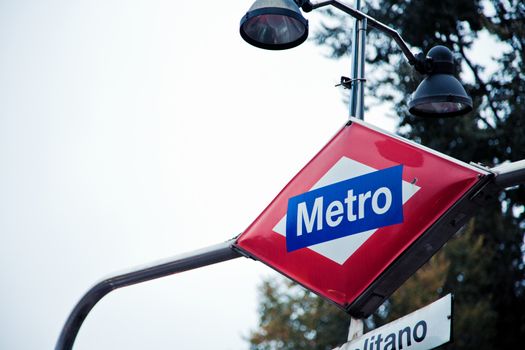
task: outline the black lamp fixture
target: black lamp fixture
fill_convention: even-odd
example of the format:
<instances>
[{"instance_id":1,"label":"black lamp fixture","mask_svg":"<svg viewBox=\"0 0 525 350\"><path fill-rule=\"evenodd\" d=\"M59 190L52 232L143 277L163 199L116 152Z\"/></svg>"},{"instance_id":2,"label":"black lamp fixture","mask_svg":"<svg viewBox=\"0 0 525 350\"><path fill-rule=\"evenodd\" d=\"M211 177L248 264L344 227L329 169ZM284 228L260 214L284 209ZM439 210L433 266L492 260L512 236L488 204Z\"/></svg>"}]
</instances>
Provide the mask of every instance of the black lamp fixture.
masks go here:
<instances>
[{"instance_id":1,"label":"black lamp fixture","mask_svg":"<svg viewBox=\"0 0 525 350\"><path fill-rule=\"evenodd\" d=\"M300 8L307 12L324 6L331 5L365 23L364 28L368 25L390 36L397 43L409 62L420 73L427 75L412 95L409 105L409 112L414 115L422 117L451 117L466 114L472 110L472 100L467 94L461 83L454 76L454 63L453 56L450 50L443 46L437 46L431 49L426 57L421 54L414 56L398 32L373 18L337 0L321 1L314 4L308 0L256 0L240 22L240 34L245 41L256 47L271 50L281 50L295 47L304 42L308 35L308 22L301 13ZM354 78L355 82L364 82L364 76ZM362 57L359 64L364 65ZM364 72L364 68L359 71Z\"/></svg>"},{"instance_id":2,"label":"black lamp fixture","mask_svg":"<svg viewBox=\"0 0 525 350\"><path fill-rule=\"evenodd\" d=\"M280 50L292 48L299 45L307 39L308 35L308 22L302 15L298 5L294 0L257 0L242 19L240 25L240 33L243 39L252 45L261 48L271 50Z\"/></svg>"},{"instance_id":3,"label":"black lamp fixture","mask_svg":"<svg viewBox=\"0 0 525 350\"><path fill-rule=\"evenodd\" d=\"M413 94L408 104L410 113L417 116L424 117L451 117L466 114L472 110L472 100L467 94L461 83L454 76L454 61L452 53L447 47L438 45L434 47L429 51L425 60L425 66L424 71L428 75L420 84Z\"/></svg>"}]
</instances>

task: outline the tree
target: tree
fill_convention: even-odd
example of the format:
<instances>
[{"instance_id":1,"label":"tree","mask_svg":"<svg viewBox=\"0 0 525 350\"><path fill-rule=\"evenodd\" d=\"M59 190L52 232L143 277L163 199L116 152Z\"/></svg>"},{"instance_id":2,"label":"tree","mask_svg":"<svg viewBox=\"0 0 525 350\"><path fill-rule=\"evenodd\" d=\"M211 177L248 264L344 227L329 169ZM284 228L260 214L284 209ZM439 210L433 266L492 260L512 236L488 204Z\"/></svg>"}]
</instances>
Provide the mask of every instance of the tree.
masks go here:
<instances>
[{"instance_id":1,"label":"tree","mask_svg":"<svg viewBox=\"0 0 525 350\"><path fill-rule=\"evenodd\" d=\"M260 318L258 331L253 331L249 338L252 350L260 350L287 349L294 350L328 350L346 341L348 325L350 320L348 316L332 304L314 295L291 281L282 279L268 279L262 283L259 310Z\"/></svg>"},{"instance_id":2,"label":"tree","mask_svg":"<svg viewBox=\"0 0 525 350\"><path fill-rule=\"evenodd\" d=\"M438 44L447 46L456 54L458 73L467 81L466 88L474 103L474 110L467 116L450 119L423 119L410 116L406 107L410 92L414 91L421 79L404 60L397 47L389 38L380 33L369 31L367 49L367 75L368 101L373 94L380 102L390 102L396 115L400 118L399 131L402 135L460 160L494 166L506 160L515 161L525 157L525 2L518 0L501 1L491 0L434 1L426 0L413 1L383 0L369 2L364 11L384 23L398 30L409 45L426 51ZM502 192L498 201L491 202L482 208L466 229L462 231L395 293L368 321L368 325L379 325L412 311L449 292L454 292L456 316L454 324L455 342L448 347L458 349L519 348L525 333L525 267L524 258L525 210L525 187L521 186ZM327 349L345 341L345 336L326 340L327 331L309 327L322 317L334 317L327 322L341 322L334 328L347 329L348 318L340 317L336 308L307 293L300 294L272 289L263 293L261 313L261 329L250 338L253 349L306 348L298 346L284 347L290 344L298 344L297 339L308 337L312 329L318 330L309 348ZM314 37L318 44L329 48L333 58L339 58L349 52L352 23L349 17L331 9L324 11L334 25L324 24ZM287 327L286 322L292 314L268 318L266 313L291 308L296 301L300 301L295 312L302 315L301 327L297 328L293 339L274 333L271 329ZM489 36L499 51L485 51L496 56L492 61L492 68L476 63L470 51L481 39ZM270 347L258 346L271 339L279 339ZM266 303L271 299L285 303Z\"/></svg>"}]
</instances>

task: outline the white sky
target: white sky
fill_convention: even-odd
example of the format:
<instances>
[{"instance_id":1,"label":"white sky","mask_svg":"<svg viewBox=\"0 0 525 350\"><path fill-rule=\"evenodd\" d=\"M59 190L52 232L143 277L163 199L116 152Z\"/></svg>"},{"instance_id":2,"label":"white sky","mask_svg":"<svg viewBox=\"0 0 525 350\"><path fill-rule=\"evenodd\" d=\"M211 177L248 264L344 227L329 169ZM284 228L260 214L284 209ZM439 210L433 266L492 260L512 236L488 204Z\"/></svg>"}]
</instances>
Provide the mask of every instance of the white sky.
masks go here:
<instances>
[{"instance_id":1,"label":"white sky","mask_svg":"<svg viewBox=\"0 0 525 350\"><path fill-rule=\"evenodd\" d=\"M333 86L341 75L348 75L349 61L330 61L311 43L284 52L268 52L248 46L238 35L239 20L252 3L248 1L0 1L0 279L0 349L51 349L66 318L78 299L99 279L127 268L221 242L241 233L296 172L301 168L344 122L347 114L340 90ZM256 326L257 284L270 269L244 258L112 292L95 307L80 330L76 349L204 349L247 349L243 336Z\"/></svg>"},{"instance_id":2,"label":"white sky","mask_svg":"<svg viewBox=\"0 0 525 350\"><path fill-rule=\"evenodd\" d=\"M251 0L207 1L89 1L71 0L41 1L0 1L0 279L0 349L53 349L64 320L80 297L97 281L120 270L222 242L243 231L302 166L329 140L348 117L340 89L334 87L341 75L349 75L349 59L334 61L326 58L310 41L293 50L270 52L251 47L238 36L239 20L251 4ZM271 271L261 264L243 258L112 292L91 311L78 336L76 349L240 349L248 347L243 339L257 324L257 284ZM391 130L396 121L382 118L377 111L366 115L367 121ZM313 28L320 18L308 15Z\"/></svg>"}]
</instances>

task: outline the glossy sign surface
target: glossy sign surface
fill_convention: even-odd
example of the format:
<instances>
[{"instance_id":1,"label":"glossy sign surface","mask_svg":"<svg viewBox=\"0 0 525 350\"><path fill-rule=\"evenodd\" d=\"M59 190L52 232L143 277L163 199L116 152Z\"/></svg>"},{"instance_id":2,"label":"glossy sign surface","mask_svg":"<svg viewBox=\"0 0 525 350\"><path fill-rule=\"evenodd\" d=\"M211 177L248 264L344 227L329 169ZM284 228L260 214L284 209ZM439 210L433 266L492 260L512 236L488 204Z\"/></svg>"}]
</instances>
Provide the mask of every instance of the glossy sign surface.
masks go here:
<instances>
[{"instance_id":1,"label":"glossy sign surface","mask_svg":"<svg viewBox=\"0 0 525 350\"><path fill-rule=\"evenodd\" d=\"M286 241L288 252L344 237L403 222L402 207L402 164L388 169L375 171L315 189L289 199L288 204L286 223Z\"/></svg>"},{"instance_id":2,"label":"glossy sign surface","mask_svg":"<svg viewBox=\"0 0 525 350\"><path fill-rule=\"evenodd\" d=\"M236 247L318 294L344 307L350 304L358 297L419 237L457 201L485 175L481 170L398 137L378 130L360 121L352 119L352 123L342 128L336 135L289 183L255 221L237 238ZM389 213L397 197L402 202L402 213ZM398 181L389 181L394 175L383 172L387 169L399 169L401 177ZM336 230L340 226L345 226L347 233ZM382 215L393 215L396 217L383 219ZM366 216L376 216L368 222ZM333 195L334 187L340 192Z\"/></svg>"}]
</instances>

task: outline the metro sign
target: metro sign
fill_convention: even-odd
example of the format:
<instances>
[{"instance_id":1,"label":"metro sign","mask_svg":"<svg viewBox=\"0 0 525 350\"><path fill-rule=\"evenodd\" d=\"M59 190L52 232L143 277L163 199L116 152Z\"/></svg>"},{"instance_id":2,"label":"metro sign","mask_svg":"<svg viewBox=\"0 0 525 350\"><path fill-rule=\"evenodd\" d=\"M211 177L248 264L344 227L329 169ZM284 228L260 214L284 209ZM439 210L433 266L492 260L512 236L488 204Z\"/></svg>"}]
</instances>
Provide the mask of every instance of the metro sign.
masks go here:
<instances>
[{"instance_id":1,"label":"metro sign","mask_svg":"<svg viewBox=\"0 0 525 350\"><path fill-rule=\"evenodd\" d=\"M286 223L286 232L287 250L290 251L347 236L367 231L373 229L403 222L402 201L402 165L372 172L328 185L318 189L314 189L289 199ZM323 205L325 201L330 202L326 207L326 213ZM334 199L341 196L345 199L340 200ZM341 157L340 161L344 163L346 159ZM349 168L347 174L352 173Z\"/></svg>"},{"instance_id":2,"label":"metro sign","mask_svg":"<svg viewBox=\"0 0 525 350\"><path fill-rule=\"evenodd\" d=\"M445 243L472 215L491 176L485 169L464 163L399 137L379 130L353 117L320 152L301 170L236 241L235 247L243 253L266 264L318 294L332 301L356 317L364 317L370 314Z\"/></svg>"}]
</instances>

